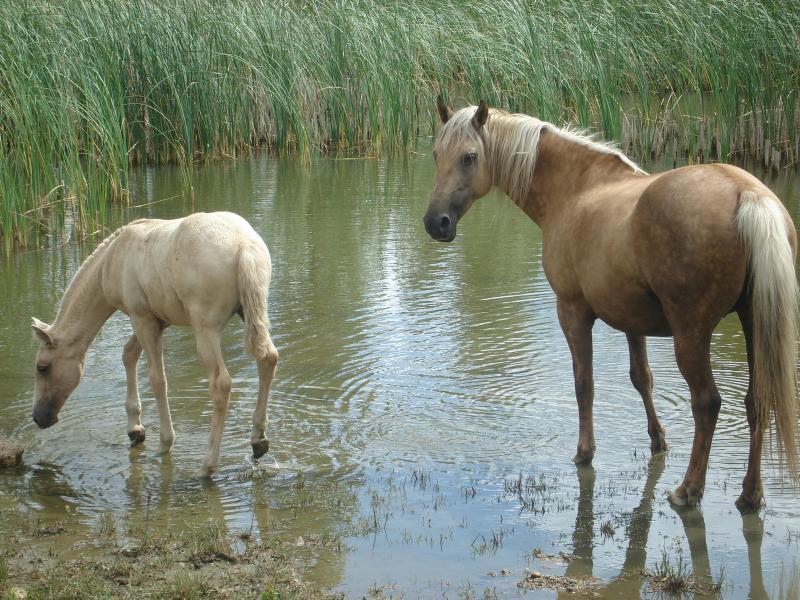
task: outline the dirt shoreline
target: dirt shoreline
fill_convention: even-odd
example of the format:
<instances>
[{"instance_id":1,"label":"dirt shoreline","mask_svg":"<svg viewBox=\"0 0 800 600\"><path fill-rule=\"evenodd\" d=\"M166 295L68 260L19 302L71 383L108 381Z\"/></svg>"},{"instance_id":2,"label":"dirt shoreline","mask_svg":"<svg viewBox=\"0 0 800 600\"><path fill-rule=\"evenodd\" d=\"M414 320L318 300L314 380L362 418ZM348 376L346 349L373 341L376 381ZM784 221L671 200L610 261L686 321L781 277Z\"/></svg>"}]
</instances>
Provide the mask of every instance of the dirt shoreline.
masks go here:
<instances>
[{"instance_id":1,"label":"dirt shoreline","mask_svg":"<svg viewBox=\"0 0 800 600\"><path fill-rule=\"evenodd\" d=\"M207 531L186 533L169 532L158 537L140 538L132 542L101 531L79 557L67 558L65 552L55 553L53 544L6 542L0 548L0 600L52 598L75 599L129 599L154 598L197 599L202 598L280 600L295 599L323 600L344 598L303 581L303 560L288 542L277 539L261 542L244 539L223 539L212 526ZM38 536L51 538L68 534L63 526L38 530Z\"/></svg>"}]
</instances>

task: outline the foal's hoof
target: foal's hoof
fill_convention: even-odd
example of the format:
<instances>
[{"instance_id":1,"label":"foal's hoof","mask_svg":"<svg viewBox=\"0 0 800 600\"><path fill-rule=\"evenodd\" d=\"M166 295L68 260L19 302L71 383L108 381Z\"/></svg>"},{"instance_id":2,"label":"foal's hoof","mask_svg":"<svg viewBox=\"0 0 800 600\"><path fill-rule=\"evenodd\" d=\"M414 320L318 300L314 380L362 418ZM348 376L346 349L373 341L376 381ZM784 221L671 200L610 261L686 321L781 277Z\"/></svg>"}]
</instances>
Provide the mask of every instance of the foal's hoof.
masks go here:
<instances>
[{"instance_id":1,"label":"foal's hoof","mask_svg":"<svg viewBox=\"0 0 800 600\"><path fill-rule=\"evenodd\" d=\"M131 447L137 446L141 444L145 441L145 432L144 428L140 426L128 432L128 436L131 443Z\"/></svg>"},{"instance_id":2,"label":"foal's hoof","mask_svg":"<svg viewBox=\"0 0 800 600\"><path fill-rule=\"evenodd\" d=\"M202 466L197 473L197 477L201 479L210 479L215 471L217 471L215 467L206 466Z\"/></svg>"},{"instance_id":3,"label":"foal's hoof","mask_svg":"<svg viewBox=\"0 0 800 600\"><path fill-rule=\"evenodd\" d=\"M263 439L253 443L252 444L253 455L255 459L260 458L268 452L269 448L269 442L267 439Z\"/></svg>"}]
</instances>

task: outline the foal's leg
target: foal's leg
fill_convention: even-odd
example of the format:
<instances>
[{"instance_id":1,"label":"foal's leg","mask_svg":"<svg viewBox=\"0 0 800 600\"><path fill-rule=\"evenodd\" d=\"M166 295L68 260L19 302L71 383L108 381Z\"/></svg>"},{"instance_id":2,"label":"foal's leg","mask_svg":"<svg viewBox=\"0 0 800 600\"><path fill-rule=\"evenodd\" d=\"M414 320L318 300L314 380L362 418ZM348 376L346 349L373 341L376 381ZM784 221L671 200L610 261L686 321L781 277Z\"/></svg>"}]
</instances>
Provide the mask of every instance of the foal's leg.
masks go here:
<instances>
[{"instance_id":1,"label":"foal's leg","mask_svg":"<svg viewBox=\"0 0 800 600\"><path fill-rule=\"evenodd\" d=\"M268 336L268 347L266 355L257 359L257 364L259 376L259 388L257 401L253 416L253 430L251 440L254 458L260 458L268 451L269 443L266 433L267 421L267 405L268 397L278 360L278 352Z\"/></svg>"},{"instance_id":2,"label":"foal's leg","mask_svg":"<svg viewBox=\"0 0 800 600\"><path fill-rule=\"evenodd\" d=\"M148 375L152 391L156 401L159 413L160 431L160 454L166 454L171 448L175 436L170 413L167 394L167 385L163 359L162 335L164 327L162 323L156 319L147 317L132 317L131 321L135 335L141 345L147 359Z\"/></svg>"},{"instance_id":3,"label":"foal's leg","mask_svg":"<svg viewBox=\"0 0 800 600\"><path fill-rule=\"evenodd\" d=\"M220 330L216 328L197 327L195 331L197 350L200 361L209 373L209 392L213 407L211 427L208 447L198 474L202 477L210 477L218 466L221 440L232 386L232 381L223 359L220 344Z\"/></svg>"},{"instance_id":4,"label":"foal's leg","mask_svg":"<svg viewBox=\"0 0 800 600\"><path fill-rule=\"evenodd\" d=\"M647 358L646 338L642 336L627 334L630 358L630 378L635 388L639 393L643 400L648 422L648 431L651 441L651 452L657 452L665 451L668 447L665 438L665 431L657 416L652 397L653 379Z\"/></svg>"},{"instance_id":5,"label":"foal's leg","mask_svg":"<svg viewBox=\"0 0 800 600\"><path fill-rule=\"evenodd\" d=\"M680 370L690 389L692 410L695 426L695 430L691 456L683 482L669 497L670 501L678 505L693 505L698 504L703 495L710 448L721 404L721 398L716 386L711 369L709 356L711 332L704 333L693 331L676 332L674 339L676 359Z\"/></svg>"},{"instance_id":6,"label":"foal's leg","mask_svg":"<svg viewBox=\"0 0 800 600\"><path fill-rule=\"evenodd\" d=\"M575 388L579 414L579 440L576 454L572 461L577 464L590 463L593 459L596 447L594 438L592 409L594 392L592 362L592 344L591 331L596 317L588 306L582 302L567 302L559 299L557 305L559 321L568 343L572 358Z\"/></svg>"},{"instance_id":7,"label":"foal's leg","mask_svg":"<svg viewBox=\"0 0 800 600\"><path fill-rule=\"evenodd\" d=\"M764 504L763 485L761 474L761 462L764 428L758 424L758 417L754 402L753 371L754 358L753 351L753 324L749 309L744 309L738 312L745 338L749 371L749 379L745 402L750 435L750 443L747 472L744 479L742 492L736 502L736 506L741 510L749 510L756 509Z\"/></svg>"},{"instance_id":8,"label":"foal's leg","mask_svg":"<svg viewBox=\"0 0 800 600\"><path fill-rule=\"evenodd\" d=\"M145 441L145 431L141 423L141 405L138 388L137 364L143 349L135 334L130 337L123 350L123 363L126 370L127 388L127 394L125 406L128 419L127 433L133 447Z\"/></svg>"}]
</instances>

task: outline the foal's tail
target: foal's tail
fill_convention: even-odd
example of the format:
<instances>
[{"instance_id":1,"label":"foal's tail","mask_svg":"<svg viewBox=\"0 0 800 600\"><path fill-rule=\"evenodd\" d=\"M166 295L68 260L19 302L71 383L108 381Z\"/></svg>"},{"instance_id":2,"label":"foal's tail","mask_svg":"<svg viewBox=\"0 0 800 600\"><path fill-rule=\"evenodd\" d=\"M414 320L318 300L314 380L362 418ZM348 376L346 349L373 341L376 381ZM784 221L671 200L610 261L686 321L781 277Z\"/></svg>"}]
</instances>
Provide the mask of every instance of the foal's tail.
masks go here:
<instances>
[{"instance_id":1,"label":"foal's tail","mask_svg":"<svg viewBox=\"0 0 800 600\"><path fill-rule=\"evenodd\" d=\"M260 358L266 356L270 345L268 313L267 308L268 292L271 276L271 261L266 247L247 242L242 245L239 254L238 277L239 294L245 328L245 347L248 353L255 358Z\"/></svg>"},{"instance_id":2,"label":"foal's tail","mask_svg":"<svg viewBox=\"0 0 800 600\"><path fill-rule=\"evenodd\" d=\"M770 421L770 413L774 414L781 466L787 465L790 476L796 484L800 478L798 471L798 407L796 365L798 325L798 286L794 265L794 253L789 240L787 219L781 203L773 197L761 195L754 191L746 191L741 194L737 217L737 225L740 237L749 251L749 282L750 302L753 324L753 390L759 426L765 429Z\"/></svg>"}]
</instances>

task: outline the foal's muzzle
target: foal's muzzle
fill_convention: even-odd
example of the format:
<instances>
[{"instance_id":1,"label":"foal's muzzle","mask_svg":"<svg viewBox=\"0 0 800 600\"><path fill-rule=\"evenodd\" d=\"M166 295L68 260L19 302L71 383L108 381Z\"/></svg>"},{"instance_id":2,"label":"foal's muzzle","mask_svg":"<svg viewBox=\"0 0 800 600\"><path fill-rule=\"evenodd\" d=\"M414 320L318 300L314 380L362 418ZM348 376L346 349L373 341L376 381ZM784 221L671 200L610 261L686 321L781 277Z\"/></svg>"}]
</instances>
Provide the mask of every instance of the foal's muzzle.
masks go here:
<instances>
[{"instance_id":1,"label":"foal's muzzle","mask_svg":"<svg viewBox=\"0 0 800 600\"><path fill-rule=\"evenodd\" d=\"M33 420L39 428L44 429L48 428L58 422L58 416L55 415L53 411L38 411L34 408L32 415Z\"/></svg>"},{"instance_id":2,"label":"foal's muzzle","mask_svg":"<svg viewBox=\"0 0 800 600\"><path fill-rule=\"evenodd\" d=\"M456 234L457 218L449 213L429 213L428 212L423 219L426 230L431 237L437 241L448 242L452 241Z\"/></svg>"}]
</instances>

